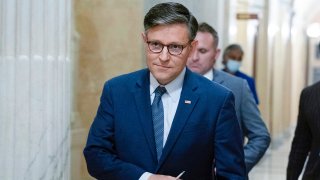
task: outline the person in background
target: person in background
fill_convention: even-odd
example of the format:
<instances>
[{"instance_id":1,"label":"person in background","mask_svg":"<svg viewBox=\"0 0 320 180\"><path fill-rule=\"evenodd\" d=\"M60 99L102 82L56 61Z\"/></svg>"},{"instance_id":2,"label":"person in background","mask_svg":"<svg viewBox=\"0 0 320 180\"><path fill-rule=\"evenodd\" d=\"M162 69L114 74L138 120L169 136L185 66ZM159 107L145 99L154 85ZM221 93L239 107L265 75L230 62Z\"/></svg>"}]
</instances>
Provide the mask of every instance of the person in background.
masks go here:
<instances>
[{"instance_id":1,"label":"person in background","mask_svg":"<svg viewBox=\"0 0 320 180\"><path fill-rule=\"evenodd\" d=\"M302 171L306 160L307 161L303 175L302 180L320 180L320 81L306 88L301 92L298 116L298 120L290 151L288 164L287 169L287 180L298 180L300 175Z\"/></svg>"},{"instance_id":2,"label":"person in background","mask_svg":"<svg viewBox=\"0 0 320 180\"><path fill-rule=\"evenodd\" d=\"M241 46L237 44L232 44L228 46L227 46L223 54L223 59L222 63L224 66L224 71L236 76L244 79L247 81L251 91L254 97L256 104L259 104L259 100L256 89L255 82L254 78L253 78L242 72L239 69L241 65L242 60L244 53L244 52Z\"/></svg>"},{"instance_id":3,"label":"person in background","mask_svg":"<svg viewBox=\"0 0 320 180\"><path fill-rule=\"evenodd\" d=\"M196 48L197 43L194 39L198 28L198 22L186 7L178 3L162 3L156 5L149 10L144 19L144 25L145 31L141 34L145 45L146 60L148 68L113 78L105 83L96 117L91 125L84 153L89 173L97 179L130 180L144 179L153 180L172 180L176 179L193 180L197 179L206 180L211 180L215 175L217 179L226 179L241 180L246 179L242 136L234 107L234 97L231 91L226 88L190 71L186 66L187 59Z\"/></svg>"},{"instance_id":4,"label":"person in background","mask_svg":"<svg viewBox=\"0 0 320 180\"><path fill-rule=\"evenodd\" d=\"M227 73L214 68L215 63L220 53L220 49L218 47L219 39L218 34L215 29L206 23L200 23L197 34L195 39L198 43L197 47L192 56L188 59L187 64L188 68L195 72L200 74L207 78L228 88L232 91L235 97L235 107L238 119L242 129L243 136L247 138L248 140L244 146L245 160L247 172L249 172L265 153L270 143L270 136L265 124L262 119L261 115L252 95L246 81L240 78L231 75Z\"/></svg>"}]
</instances>

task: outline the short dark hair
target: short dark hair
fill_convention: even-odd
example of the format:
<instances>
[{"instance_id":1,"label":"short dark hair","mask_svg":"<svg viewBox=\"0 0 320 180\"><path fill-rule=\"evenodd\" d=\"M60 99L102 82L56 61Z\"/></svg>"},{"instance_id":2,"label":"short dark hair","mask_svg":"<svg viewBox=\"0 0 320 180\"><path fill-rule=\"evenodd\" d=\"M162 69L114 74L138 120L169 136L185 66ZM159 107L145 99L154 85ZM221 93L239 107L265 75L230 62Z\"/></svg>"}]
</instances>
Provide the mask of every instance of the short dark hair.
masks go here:
<instances>
[{"instance_id":1,"label":"short dark hair","mask_svg":"<svg viewBox=\"0 0 320 180\"><path fill-rule=\"evenodd\" d=\"M214 40L214 46L217 47L219 43L219 37L217 32L213 27L208 24L204 22L199 24L198 32L205 32L209 33L213 36Z\"/></svg>"},{"instance_id":2,"label":"short dark hair","mask_svg":"<svg viewBox=\"0 0 320 180\"><path fill-rule=\"evenodd\" d=\"M181 4L172 2L168 2L166 3L161 3L154 6L149 10L145 16L144 21L144 28L146 32L149 29L158 25L179 24L177 23L185 24L187 25L189 33L189 40L193 40L195 38L197 30L198 30L198 23L196 19L186 7Z\"/></svg>"},{"instance_id":3,"label":"short dark hair","mask_svg":"<svg viewBox=\"0 0 320 180\"><path fill-rule=\"evenodd\" d=\"M228 46L227 46L224 51L223 56L224 57L231 51L235 50L239 50L242 54L243 56L244 52L242 48L239 44L232 44Z\"/></svg>"},{"instance_id":4,"label":"short dark hair","mask_svg":"<svg viewBox=\"0 0 320 180\"><path fill-rule=\"evenodd\" d=\"M243 56L244 52L242 48L239 44L232 44L228 46L227 46L224 51L223 54L223 58L222 63L225 64L226 64L226 58L227 54L231 51L238 50L240 51L242 56Z\"/></svg>"}]
</instances>

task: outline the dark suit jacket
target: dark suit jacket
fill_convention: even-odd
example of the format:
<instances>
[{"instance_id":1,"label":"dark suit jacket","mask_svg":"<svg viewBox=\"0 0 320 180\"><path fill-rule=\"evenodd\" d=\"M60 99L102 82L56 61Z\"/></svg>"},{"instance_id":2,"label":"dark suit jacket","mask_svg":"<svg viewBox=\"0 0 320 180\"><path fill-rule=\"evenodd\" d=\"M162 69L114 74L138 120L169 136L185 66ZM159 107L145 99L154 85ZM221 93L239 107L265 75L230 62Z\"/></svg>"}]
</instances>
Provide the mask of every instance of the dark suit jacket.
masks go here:
<instances>
[{"instance_id":1,"label":"dark suit jacket","mask_svg":"<svg viewBox=\"0 0 320 180\"><path fill-rule=\"evenodd\" d=\"M287 180L297 180L302 170L308 154L309 156L305 171L303 176L303 180L320 180L320 82L317 83L304 89L301 94L300 99L298 121L294 137L292 144L287 170Z\"/></svg>"},{"instance_id":2,"label":"dark suit jacket","mask_svg":"<svg viewBox=\"0 0 320 180\"><path fill-rule=\"evenodd\" d=\"M246 179L241 134L234 108L234 97L230 91L216 83L212 83L203 77L195 74L187 69L177 110L165 145L159 163L157 161L151 112L149 71L147 69L114 78L106 83L102 93L100 105L96 116L90 130L84 152L89 173L97 179L126 180L137 180L145 172L176 176L183 171L187 172L181 177L185 180L206 180L212 179L212 165L215 158L217 176L226 179Z\"/></svg>"}]
</instances>

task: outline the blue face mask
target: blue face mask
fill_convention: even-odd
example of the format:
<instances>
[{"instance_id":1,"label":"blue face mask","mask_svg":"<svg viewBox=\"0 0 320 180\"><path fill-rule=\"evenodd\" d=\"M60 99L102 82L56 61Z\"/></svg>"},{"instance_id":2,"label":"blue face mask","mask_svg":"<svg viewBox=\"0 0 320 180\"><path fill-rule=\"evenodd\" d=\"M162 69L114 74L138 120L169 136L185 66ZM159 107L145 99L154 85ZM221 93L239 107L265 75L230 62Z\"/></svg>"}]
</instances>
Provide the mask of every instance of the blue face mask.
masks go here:
<instances>
[{"instance_id":1,"label":"blue face mask","mask_svg":"<svg viewBox=\"0 0 320 180\"><path fill-rule=\"evenodd\" d=\"M226 66L228 70L232 73L234 73L239 70L240 66L241 66L241 62L237 61L238 60L228 59Z\"/></svg>"}]
</instances>

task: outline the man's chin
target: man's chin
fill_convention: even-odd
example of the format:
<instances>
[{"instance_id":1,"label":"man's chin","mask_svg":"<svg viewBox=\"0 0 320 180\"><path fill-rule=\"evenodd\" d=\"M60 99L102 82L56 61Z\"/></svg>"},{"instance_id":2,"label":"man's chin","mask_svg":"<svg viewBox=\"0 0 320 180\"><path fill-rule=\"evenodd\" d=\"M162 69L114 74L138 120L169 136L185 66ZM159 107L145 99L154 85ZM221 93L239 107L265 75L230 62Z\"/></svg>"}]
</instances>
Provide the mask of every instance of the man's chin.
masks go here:
<instances>
[{"instance_id":1,"label":"man's chin","mask_svg":"<svg viewBox=\"0 0 320 180\"><path fill-rule=\"evenodd\" d=\"M187 66L190 70L194 72L198 72L200 70L198 66L194 66L190 65L192 66Z\"/></svg>"},{"instance_id":2,"label":"man's chin","mask_svg":"<svg viewBox=\"0 0 320 180\"><path fill-rule=\"evenodd\" d=\"M201 70L198 68L190 68L191 71L195 73L201 74Z\"/></svg>"}]
</instances>

